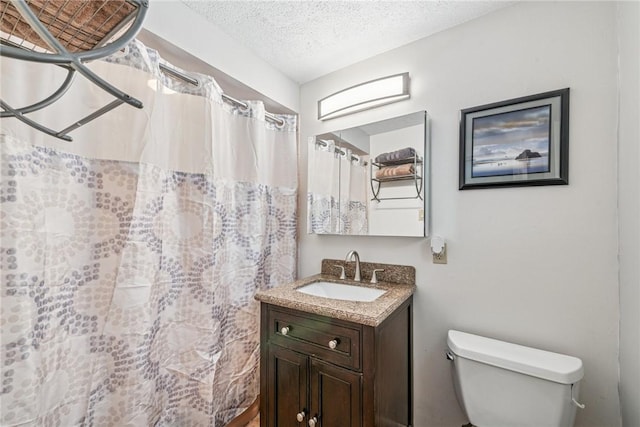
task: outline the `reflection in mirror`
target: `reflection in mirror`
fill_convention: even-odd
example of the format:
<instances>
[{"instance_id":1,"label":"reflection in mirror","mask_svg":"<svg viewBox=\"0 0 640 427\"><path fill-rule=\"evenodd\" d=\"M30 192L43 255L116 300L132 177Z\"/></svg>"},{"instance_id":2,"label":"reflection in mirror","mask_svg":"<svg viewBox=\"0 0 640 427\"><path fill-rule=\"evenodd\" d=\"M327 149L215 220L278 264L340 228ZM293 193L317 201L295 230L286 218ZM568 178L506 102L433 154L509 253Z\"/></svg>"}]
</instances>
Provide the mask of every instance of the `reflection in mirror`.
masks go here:
<instances>
[{"instance_id":1,"label":"reflection in mirror","mask_svg":"<svg viewBox=\"0 0 640 427\"><path fill-rule=\"evenodd\" d=\"M311 137L308 141L308 232L318 234L366 235L391 236L426 236L428 232L428 164L427 117L425 110L416 113Z\"/></svg>"}]
</instances>

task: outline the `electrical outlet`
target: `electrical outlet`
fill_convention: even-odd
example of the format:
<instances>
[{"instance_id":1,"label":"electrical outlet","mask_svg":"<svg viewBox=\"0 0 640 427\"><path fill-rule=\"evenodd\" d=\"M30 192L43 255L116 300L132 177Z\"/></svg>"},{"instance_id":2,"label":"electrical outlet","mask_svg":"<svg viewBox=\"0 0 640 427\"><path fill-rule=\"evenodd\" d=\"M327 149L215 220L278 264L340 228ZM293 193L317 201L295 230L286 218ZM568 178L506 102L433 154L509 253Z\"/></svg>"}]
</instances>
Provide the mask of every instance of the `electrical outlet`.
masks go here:
<instances>
[{"instance_id":1,"label":"electrical outlet","mask_svg":"<svg viewBox=\"0 0 640 427\"><path fill-rule=\"evenodd\" d=\"M447 246L445 242L443 249L439 254L435 253L432 253L433 257L433 263L436 264L447 264Z\"/></svg>"}]
</instances>

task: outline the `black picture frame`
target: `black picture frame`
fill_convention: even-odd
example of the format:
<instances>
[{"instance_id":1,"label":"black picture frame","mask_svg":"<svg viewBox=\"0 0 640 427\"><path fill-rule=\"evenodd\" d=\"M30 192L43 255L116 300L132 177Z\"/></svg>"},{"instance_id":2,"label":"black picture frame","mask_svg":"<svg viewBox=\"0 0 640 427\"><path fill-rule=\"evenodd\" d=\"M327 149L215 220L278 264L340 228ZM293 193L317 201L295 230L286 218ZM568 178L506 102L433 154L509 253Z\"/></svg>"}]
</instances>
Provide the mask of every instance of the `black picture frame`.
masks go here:
<instances>
[{"instance_id":1,"label":"black picture frame","mask_svg":"<svg viewBox=\"0 0 640 427\"><path fill-rule=\"evenodd\" d=\"M459 186L460 190L500 187L553 185L569 185L569 88L556 90L484 105L461 110L460 123Z\"/></svg>"}]
</instances>

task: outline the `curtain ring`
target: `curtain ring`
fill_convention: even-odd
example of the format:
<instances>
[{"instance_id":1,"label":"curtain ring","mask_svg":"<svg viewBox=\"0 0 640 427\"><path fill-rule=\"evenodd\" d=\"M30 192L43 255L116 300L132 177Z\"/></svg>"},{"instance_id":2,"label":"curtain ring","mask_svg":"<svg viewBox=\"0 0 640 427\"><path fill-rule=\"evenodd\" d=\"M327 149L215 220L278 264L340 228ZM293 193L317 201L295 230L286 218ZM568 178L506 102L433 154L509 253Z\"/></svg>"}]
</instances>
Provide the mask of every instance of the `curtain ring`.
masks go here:
<instances>
[{"instance_id":1,"label":"curtain ring","mask_svg":"<svg viewBox=\"0 0 640 427\"><path fill-rule=\"evenodd\" d=\"M237 105L238 111L242 114L250 113L251 109L249 104L244 102L238 102Z\"/></svg>"},{"instance_id":2,"label":"curtain ring","mask_svg":"<svg viewBox=\"0 0 640 427\"><path fill-rule=\"evenodd\" d=\"M277 129L283 129L285 126L286 122L283 118L279 117L276 116L272 121Z\"/></svg>"}]
</instances>

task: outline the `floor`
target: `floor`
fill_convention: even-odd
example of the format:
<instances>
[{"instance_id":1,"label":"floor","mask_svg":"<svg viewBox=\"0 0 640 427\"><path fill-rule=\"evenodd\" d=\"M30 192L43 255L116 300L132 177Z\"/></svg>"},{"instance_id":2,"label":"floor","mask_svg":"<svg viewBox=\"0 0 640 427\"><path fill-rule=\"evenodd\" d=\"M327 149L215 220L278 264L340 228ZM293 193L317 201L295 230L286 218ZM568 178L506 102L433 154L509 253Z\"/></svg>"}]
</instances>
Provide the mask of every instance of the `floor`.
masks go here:
<instances>
[{"instance_id":1,"label":"floor","mask_svg":"<svg viewBox=\"0 0 640 427\"><path fill-rule=\"evenodd\" d=\"M249 422L245 427L260 427L260 422L259 415L257 415L254 419Z\"/></svg>"}]
</instances>

